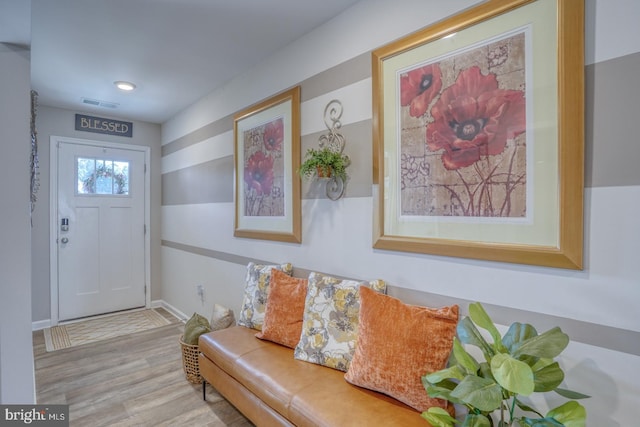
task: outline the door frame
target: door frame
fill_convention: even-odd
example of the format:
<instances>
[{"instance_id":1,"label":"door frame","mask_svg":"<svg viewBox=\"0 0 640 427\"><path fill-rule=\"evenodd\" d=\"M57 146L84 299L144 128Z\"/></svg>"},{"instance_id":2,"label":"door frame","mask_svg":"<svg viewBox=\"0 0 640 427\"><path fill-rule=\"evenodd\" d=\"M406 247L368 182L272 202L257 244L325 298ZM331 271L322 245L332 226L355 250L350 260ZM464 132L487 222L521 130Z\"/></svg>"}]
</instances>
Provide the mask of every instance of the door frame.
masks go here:
<instances>
[{"instance_id":1,"label":"door frame","mask_svg":"<svg viewBox=\"0 0 640 427\"><path fill-rule=\"evenodd\" d=\"M50 319L50 326L58 326L59 314L58 251L58 174L58 148L61 141L75 144L116 149L144 152L145 156L144 191L144 221L145 225L144 248L145 278L145 308L151 308L150 278L151 274L150 261L150 237L151 232L150 221L150 147L132 144L91 140L58 136L51 135L50 140L50 256L50 304L51 308Z\"/></svg>"}]
</instances>

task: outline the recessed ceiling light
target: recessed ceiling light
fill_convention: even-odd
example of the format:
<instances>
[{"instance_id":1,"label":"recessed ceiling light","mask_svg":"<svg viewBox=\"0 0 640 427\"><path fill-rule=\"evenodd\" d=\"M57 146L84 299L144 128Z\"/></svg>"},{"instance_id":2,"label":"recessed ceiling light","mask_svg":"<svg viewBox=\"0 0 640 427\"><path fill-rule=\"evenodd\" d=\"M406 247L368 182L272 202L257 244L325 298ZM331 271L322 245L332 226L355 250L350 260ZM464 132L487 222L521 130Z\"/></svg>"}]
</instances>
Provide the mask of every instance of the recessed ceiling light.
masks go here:
<instances>
[{"instance_id":1,"label":"recessed ceiling light","mask_svg":"<svg viewBox=\"0 0 640 427\"><path fill-rule=\"evenodd\" d=\"M131 91L135 89L136 85L130 82L124 81L115 81L114 84L118 89L125 91Z\"/></svg>"}]
</instances>

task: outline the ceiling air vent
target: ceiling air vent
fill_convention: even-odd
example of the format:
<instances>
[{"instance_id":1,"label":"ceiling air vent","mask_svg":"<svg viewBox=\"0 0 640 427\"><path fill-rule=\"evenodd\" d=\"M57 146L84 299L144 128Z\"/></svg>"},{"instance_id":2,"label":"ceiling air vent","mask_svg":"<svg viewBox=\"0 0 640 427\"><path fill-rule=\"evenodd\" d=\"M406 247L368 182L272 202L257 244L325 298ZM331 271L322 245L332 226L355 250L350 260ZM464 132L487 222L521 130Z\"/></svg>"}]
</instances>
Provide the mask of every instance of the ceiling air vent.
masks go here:
<instances>
[{"instance_id":1,"label":"ceiling air vent","mask_svg":"<svg viewBox=\"0 0 640 427\"><path fill-rule=\"evenodd\" d=\"M103 101L92 99L86 98L82 98L82 103L90 105L100 107L115 109L119 106L119 104L114 102Z\"/></svg>"},{"instance_id":2,"label":"ceiling air vent","mask_svg":"<svg viewBox=\"0 0 640 427\"><path fill-rule=\"evenodd\" d=\"M117 108L119 104L111 102L107 102L101 101L100 104L101 107L110 108Z\"/></svg>"},{"instance_id":3,"label":"ceiling air vent","mask_svg":"<svg viewBox=\"0 0 640 427\"><path fill-rule=\"evenodd\" d=\"M85 104L94 105L94 106L98 106L100 105L100 101L84 98L82 98L82 102Z\"/></svg>"}]
</instances>

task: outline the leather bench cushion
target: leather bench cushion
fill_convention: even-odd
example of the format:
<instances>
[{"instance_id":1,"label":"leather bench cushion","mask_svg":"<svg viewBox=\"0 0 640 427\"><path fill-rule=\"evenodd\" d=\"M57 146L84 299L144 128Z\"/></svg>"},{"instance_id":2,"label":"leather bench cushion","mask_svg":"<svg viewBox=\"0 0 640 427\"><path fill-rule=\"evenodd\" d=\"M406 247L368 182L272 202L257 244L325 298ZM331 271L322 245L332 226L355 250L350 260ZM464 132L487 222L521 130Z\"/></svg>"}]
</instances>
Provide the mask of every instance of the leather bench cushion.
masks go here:
<instances>
[{"instance_id":1,"label":"leather bench cushion","mask_svg":"<svg viewBox=\"0 0 640 427\"><path fill-rule=\"evenodd\" d=\"M200 342L200 351L214 363L224 370L275 410L288 418L289 404L297 391L327 374L327 369L318 365L296 361L293 356L293 349L269 342L260 340L254 336L258 331L241 326L236 326L231 328L202 335ZM339 373L339 379L343 381L343 373Z\"/></svg>"},{"instance_id":2,"label":"leather bench cushion","mask_svg":"<svg viewBox=\"0 0 640 427\"><path fill-rule=\"evenodd\" d=\"M318 365L294 359L292 349L255 338L256 331L241 326L237 326L203 335L200 340L200 350L207 358L220 367L269 406L297 425L301 426L312 425L340 426L345 425L399 425L406 426L417 425L423 427L427 425L418 412L396 400L385 395L351 385L344 380L344 372Z\"/></svg>"},{"instance_id":3,"label":"leather bench cushion","mask_svg":"<svg viewBox=\"0 0 640 427\"><path fill-rule=\"evenodd\" d=\"M236 362L240 357L257 349L270 344L255 338L256 330L241 326L232 326L232 327L204 334L199 337L199 346L200 352L229 374L235 377L234 373L236 366Z\"/></svg>"},{"instance_id":4,"label":"leather bench cushion","mask_svg":"<svg viewBox=\"0 0 640 427\"><path fill-rule=\"evenodd\" d=\"M290 404L296 394L305 388L312 387L323 377L337 375L335 381L344 381L343 373L330 371L321 366L295 360L293 356L293 349L273 344L245 355L238 360L237 372L242 378L243 385L262 399L270 406L290 419L291 411Z\"/></svg>"},{"instance_id":5,"label":"leather bench cushion","mask_svg":"<svg viewBox=\"0 0 640 427\"><path fill-rule=\"evenodd\" d=\"M293 425L283 416L267 405L254 394L247 389L239 382L222 370L209 359L201 353L199 359L200 373L215 389L219 393L235 406L244 416L251 420L254 424L263 427L292 427Z\"/></svg>"},{"instance_id":6,"label":"leather bench cushion","mask_svg":"<svg viewBox=\"0 0 640 427\"><path fill-rule=\"evenodd\" d=\"M352 385L344 380L344 373L326 368L331 375L322 375L311 385L297 392L291 403L288 419L297 426L340 426L361 427L378 426L426 427L430 425L421 417L419 412L395 399L380 393Z\"/></svg>"}]
</instances>

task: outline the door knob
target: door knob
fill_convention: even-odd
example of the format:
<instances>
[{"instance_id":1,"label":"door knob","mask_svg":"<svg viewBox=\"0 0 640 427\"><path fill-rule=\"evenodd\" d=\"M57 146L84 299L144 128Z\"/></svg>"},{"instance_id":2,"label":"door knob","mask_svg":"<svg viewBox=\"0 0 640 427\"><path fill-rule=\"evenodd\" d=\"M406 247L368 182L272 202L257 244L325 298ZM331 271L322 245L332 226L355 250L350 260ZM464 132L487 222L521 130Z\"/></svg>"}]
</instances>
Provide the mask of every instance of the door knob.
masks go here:
<instances>
[{"instance_id":1,"label":"door knob","mask_svg":"<svg viewBox=\"0 0 640 427\"><path fill-rule=\"evenodd\" d=\"M61 239L61 243L65 244L68 243L69 239L67 237L64 237Z\"/></svg>"}]
</instances>

